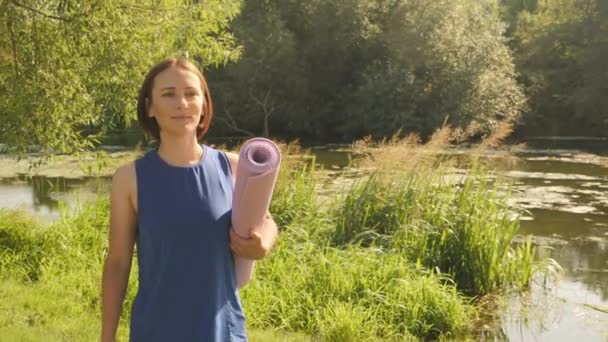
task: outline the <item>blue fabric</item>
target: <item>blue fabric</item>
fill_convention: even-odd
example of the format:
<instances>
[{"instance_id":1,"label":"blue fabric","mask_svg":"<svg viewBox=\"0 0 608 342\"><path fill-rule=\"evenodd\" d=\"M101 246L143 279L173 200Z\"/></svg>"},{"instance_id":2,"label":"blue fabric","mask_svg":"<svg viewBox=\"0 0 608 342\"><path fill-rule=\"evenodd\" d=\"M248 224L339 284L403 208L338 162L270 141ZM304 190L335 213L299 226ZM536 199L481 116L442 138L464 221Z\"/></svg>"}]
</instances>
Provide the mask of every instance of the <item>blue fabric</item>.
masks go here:
<instances>
[{"instance_id":1,"label":"blue fabric","mask_svg":"<svg viewBox=\"0 0 608 342\"><path fill-rule=\"evenodd\" d=\"M245 319L237 288L233 257L229 245L229 233L233 188L229 161L224 153L202 144L204 151L203 156L197 165L185 167L171 166L160 158L155 148L136 161L138 201L138 229L136 242L139 270L139 289L132 306L130 333L130 342L174 342L247 341L245 330Z\"/></svg>"}]
</instances>

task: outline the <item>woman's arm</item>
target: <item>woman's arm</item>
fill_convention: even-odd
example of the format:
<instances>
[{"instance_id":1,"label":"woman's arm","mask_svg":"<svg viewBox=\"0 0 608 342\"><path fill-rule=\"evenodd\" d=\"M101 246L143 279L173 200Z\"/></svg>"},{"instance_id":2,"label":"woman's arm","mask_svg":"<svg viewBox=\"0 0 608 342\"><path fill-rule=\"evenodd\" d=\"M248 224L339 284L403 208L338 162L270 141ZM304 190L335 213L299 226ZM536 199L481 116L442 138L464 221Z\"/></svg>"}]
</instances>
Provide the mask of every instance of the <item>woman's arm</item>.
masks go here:
<instances>
[{"instance_id":1,"label":"woman's arm","mask_svg":"<svg viewBox=\"0 0 608 342\"><path fill-rule=\"evenodd\" d=\"M135 165L131 163L118 169L113 176L110 203L111 209L110 220L109 247L104 266L102 281L102 321L101 342L114 342L119 320L128 282L136 233L136 203L134 199L136 195L136 184Z\"/></svg>"}]
</instances>

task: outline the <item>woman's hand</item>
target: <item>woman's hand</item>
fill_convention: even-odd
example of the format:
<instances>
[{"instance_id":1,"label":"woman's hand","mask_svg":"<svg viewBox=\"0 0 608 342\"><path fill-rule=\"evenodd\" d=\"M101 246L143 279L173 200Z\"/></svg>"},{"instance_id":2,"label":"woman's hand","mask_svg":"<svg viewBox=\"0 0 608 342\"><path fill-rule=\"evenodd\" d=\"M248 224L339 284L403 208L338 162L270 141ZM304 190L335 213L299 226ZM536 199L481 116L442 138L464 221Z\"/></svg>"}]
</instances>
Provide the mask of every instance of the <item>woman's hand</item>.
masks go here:
<instances>
[{"instance_id":1,"label":"woman's hand","mask_svg":"<svg viewBox=\"0 0 608 342\"><path fill-rule=\"evenodd\" d=\"M257 260L262 258L266 256L269 252L269 248L264 245L263 241L262 236L259 232L255 231L251 231L250 238L244 238L240 236L231 228L230 231L230 244L231 248L235 255L245 258L250 259Z\"/></svg>"},{"instance_id":2,"label":"woman's hand","mask_svg":"<svg viewBox=\"0 0 608 342\"><path fill-rule=\"evenodd\" d=\"M258 260L264 257L268 254L275 242L278 232L276 224L269 213L262 229L250 229L250 238L244 238L237 234L231 226L230 231L230 246L235 255L241 257L249 259Z\"/></svg>"}]
</instances>

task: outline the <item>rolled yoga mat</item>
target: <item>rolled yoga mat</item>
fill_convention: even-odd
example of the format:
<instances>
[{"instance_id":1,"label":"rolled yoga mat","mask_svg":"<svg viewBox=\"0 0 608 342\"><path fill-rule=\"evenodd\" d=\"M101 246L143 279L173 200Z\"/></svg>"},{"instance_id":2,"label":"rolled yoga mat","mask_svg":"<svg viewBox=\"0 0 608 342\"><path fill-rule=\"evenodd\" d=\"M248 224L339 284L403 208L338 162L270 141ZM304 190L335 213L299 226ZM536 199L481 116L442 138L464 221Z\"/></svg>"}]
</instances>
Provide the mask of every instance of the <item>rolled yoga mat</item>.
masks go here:
<instances>
[{"instance_id":1,"label":"rolled yoga mat","mask_svg":"<svg viewBox=\"0 0 608 342\"><path fill-rule=\"evenodd\" d=\"M250 237L250 228L258 229L263 226L271 200L279 169L281 158L280 150L276 144L270 140L263 138L251 138L241 147L233 196L232 221L233 228L237 234L245 238ZM250 281L253 274L254 260L247 259L235 256L235 267L238 289Z\"/></svg>"}]
</instances>

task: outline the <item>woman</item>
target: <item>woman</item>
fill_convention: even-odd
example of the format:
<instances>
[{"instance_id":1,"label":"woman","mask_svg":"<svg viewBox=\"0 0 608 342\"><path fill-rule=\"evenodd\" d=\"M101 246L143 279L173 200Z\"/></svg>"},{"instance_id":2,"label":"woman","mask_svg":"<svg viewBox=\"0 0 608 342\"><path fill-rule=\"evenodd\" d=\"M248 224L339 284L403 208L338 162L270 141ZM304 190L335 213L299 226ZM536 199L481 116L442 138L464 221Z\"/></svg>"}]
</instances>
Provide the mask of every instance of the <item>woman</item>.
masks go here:
<instances>
[{"instance_id":1,"label":"woman","mask_svg":"<svg viewBox=\"0 0 608 342\"><path fill-rule=\"evenodd\" d=\"M236 285L233 254L251 259L259 259L266 255L276 239L277 227L269 213L265 225L252 231L250 239L242 239L229 228L232 198L238 155L218 151L199 142L207 131L212 119L212 102L205 78L196 66L184 59L168 59L153 67L144 80L138 99L138 119L146 133L158 141L159 146L135 161L119 168L112 179L109 249L104 268L102 283L102 342L114 341L129 276L134 244L137 242L139 273L139 289L132 306L130 332L130 341L246 341L245 320Z\"/></svg>"}]
</instances>

